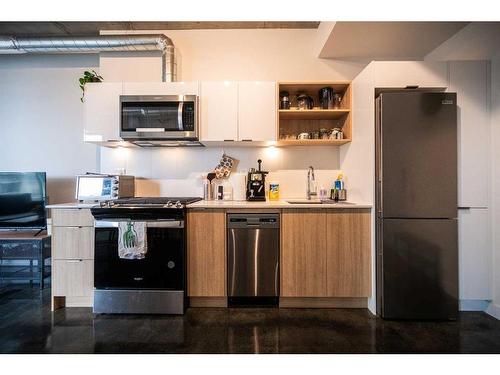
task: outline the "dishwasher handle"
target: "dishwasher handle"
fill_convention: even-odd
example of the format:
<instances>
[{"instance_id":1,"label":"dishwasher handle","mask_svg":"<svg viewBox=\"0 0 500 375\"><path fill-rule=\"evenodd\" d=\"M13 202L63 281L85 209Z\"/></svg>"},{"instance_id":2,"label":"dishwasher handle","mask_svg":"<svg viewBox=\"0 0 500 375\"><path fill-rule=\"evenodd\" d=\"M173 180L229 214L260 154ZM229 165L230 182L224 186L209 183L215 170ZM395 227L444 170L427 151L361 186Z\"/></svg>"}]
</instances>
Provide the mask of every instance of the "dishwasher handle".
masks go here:
<instances>
[{"instance_id":1,"label":"dishwasher handle","mask_svg":"<svg viewBox=\"0 0 500 375\"><path fill-rule=\"evenodd\" d=\"M254 229L279 228L279 214L228 214L228 228L231 229L237 228L238 229Z\"/></svg>"}]
</instances>

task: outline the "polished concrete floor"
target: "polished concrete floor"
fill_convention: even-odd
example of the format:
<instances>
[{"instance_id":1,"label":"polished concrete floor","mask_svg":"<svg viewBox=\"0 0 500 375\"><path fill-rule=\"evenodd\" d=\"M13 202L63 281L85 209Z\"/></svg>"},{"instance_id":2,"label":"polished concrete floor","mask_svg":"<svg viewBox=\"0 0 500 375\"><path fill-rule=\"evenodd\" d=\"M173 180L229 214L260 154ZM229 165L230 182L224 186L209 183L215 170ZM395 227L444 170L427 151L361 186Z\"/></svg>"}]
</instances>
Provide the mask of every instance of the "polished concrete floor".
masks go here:
<instances>
[{"instance_id":1,"label":"polished concrete floor","mask_svg":"<svg viewBox=\"0 0 500 375\"><path fill-rule=\"evenodd\" d=\"M363 309L208 309L192 308L183 316L93 315L90 308L61 309L51 314L47 289L40 299L35 290L5 289L0 292L0 353L500 353L500 322L484 313L462 313L457 322L408 322L384 321L375 317Z\"/></svg>"}]
</instances>

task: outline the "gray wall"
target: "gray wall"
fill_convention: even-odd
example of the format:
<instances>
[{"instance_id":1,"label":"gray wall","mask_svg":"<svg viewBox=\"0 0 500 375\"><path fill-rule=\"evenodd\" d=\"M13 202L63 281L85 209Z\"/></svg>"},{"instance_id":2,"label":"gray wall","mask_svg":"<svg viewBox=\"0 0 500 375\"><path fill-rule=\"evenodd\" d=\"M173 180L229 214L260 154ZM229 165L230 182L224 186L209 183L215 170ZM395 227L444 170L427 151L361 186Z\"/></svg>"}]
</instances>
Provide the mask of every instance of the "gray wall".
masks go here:
<instances>
[{"instance_id":1,"label":"gray wall","mask_svg":"<svg viewBox=\"0 0 500 375\"><path fill-rule=\"evenodd\" d=\"M80 100L80 91L77 80L84 70L90 68L95 69L99 64L98 55L52 55L38 56L17 55L0 57L0 171L47 171L49 202L56 203L74 200L74 175L84 172L97 170L97 146L83 143L83 106Z\"/></svg>"}]
</instances>

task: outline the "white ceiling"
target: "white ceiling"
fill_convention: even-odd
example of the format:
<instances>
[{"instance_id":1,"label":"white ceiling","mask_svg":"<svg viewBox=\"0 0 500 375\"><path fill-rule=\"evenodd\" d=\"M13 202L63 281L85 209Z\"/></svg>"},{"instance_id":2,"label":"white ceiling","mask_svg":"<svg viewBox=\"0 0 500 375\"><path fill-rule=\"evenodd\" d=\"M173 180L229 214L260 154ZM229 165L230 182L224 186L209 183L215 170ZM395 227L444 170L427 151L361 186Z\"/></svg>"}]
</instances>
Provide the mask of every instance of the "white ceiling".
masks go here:
<instances>
[{"instance_id":1,"label":"white ceiling","mask_svg":"<svg viewBox=\"0 0 500 375\"><path fill-rule=\"evenodd\" d=\"M336 22L333 26L332 30L319 52L319 58L325 58L345 60L421 60L428 54L463 28L467 26L468 22Z\"/></svg>"},{"instance_id":2,"label":"white ceiling","mask_svg":"<svg viewBox=\"0 0 500 375\"><path fill-rule=\"evenodd\" d=\"M431 52L424 58L427 60L441 60L445 61L458 60L489 60L500 56L500 22L473 22L468 25L443 43Z\"/></svg>"}]
</instances>

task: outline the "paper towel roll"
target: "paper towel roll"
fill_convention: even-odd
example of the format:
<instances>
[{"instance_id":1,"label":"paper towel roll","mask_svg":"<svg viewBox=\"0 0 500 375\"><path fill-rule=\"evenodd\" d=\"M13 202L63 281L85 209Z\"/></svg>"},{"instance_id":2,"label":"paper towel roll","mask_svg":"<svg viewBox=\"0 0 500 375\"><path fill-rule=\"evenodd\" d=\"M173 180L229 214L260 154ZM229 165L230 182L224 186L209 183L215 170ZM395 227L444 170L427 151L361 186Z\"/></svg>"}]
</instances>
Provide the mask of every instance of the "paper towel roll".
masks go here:
<instances>
[{"instance_id":1,"label":"paper towel roll","mask_svg":"<svg viewBox=\"0 0 500 375\"><path fill-rule=\"evenodd\" d=\"M231 184L233 188L233 200L238 201L245 201L246 199L246 174L244 173L232 173L230 177L229 176L229 181Z\"/></svg>"}]
</instances>

